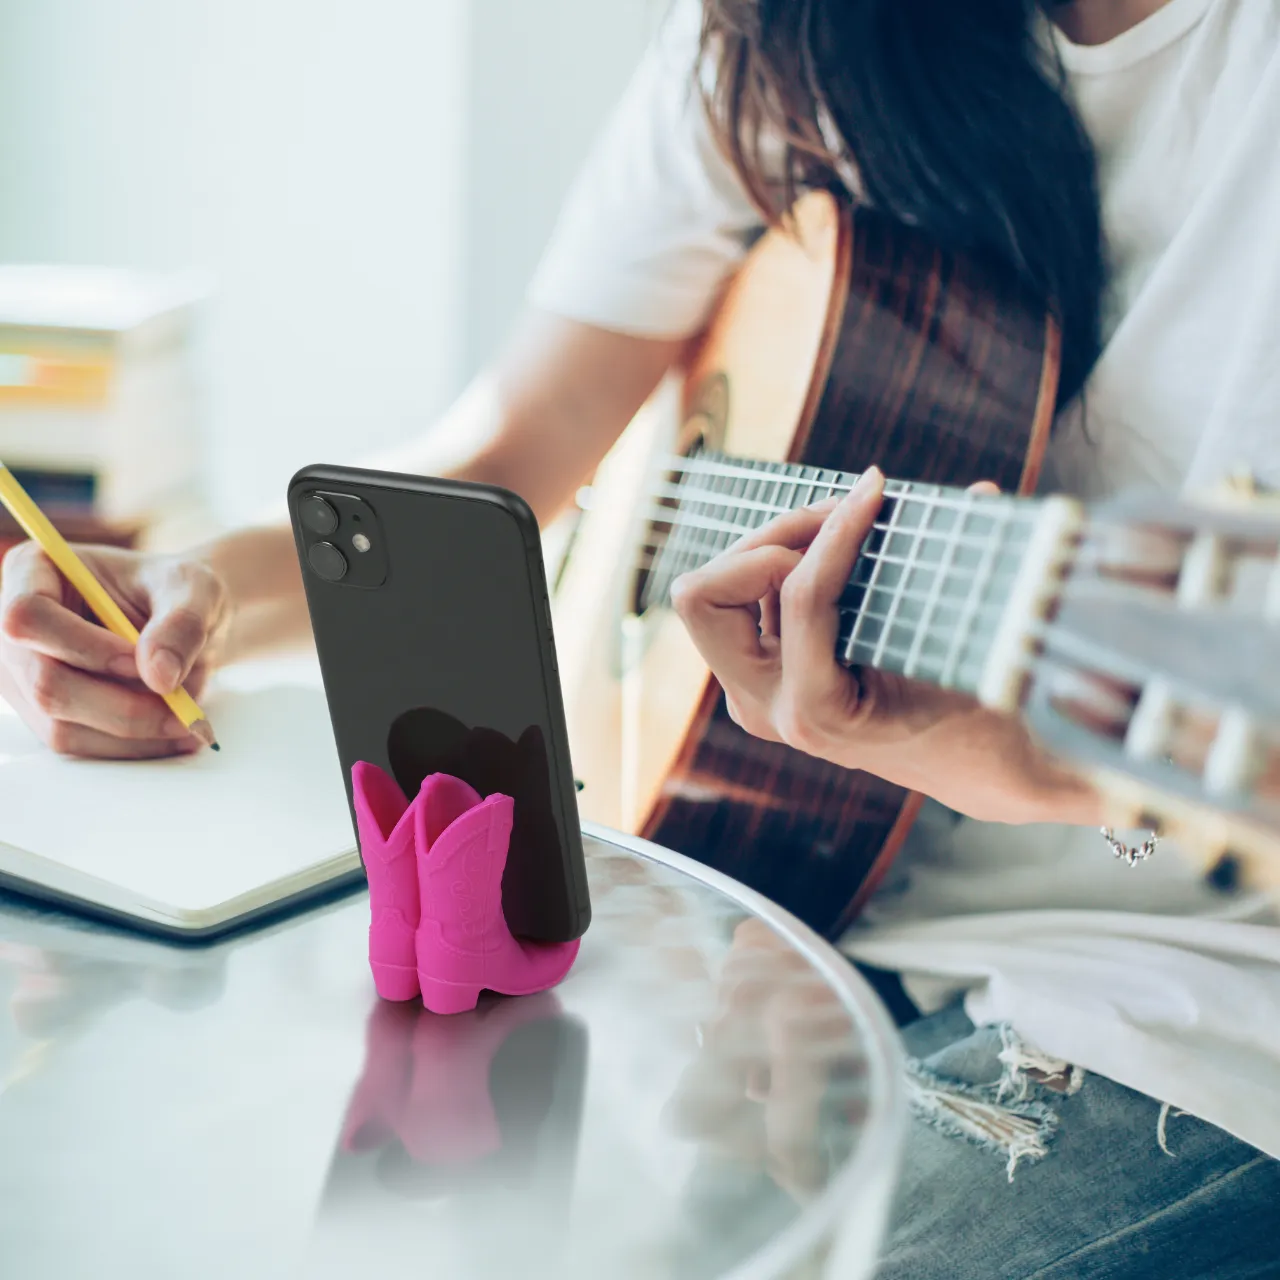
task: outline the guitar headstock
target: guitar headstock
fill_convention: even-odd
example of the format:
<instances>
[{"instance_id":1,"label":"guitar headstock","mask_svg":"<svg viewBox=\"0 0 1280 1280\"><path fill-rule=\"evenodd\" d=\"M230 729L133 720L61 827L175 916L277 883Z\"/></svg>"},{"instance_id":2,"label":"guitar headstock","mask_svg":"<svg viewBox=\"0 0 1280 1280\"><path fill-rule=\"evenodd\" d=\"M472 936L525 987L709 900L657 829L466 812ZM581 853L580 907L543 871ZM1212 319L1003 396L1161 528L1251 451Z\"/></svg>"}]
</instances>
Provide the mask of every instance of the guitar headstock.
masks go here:
<instances>
[{"instance_id":1,"label":"guitar headstock","mask_svg":"<svg viewBox=\"0 0 1280 1280\"><path fill-rule=\"evenodd\" d=\"M1239 480L1198 500L1134 493L1090 509L1041 627L1022 693L1024 715L1047 747L1092 775L1111 805L1110 825L1159 829L1221 873L1280 887L1280 501Z\"/></svg>"}]
</instances>

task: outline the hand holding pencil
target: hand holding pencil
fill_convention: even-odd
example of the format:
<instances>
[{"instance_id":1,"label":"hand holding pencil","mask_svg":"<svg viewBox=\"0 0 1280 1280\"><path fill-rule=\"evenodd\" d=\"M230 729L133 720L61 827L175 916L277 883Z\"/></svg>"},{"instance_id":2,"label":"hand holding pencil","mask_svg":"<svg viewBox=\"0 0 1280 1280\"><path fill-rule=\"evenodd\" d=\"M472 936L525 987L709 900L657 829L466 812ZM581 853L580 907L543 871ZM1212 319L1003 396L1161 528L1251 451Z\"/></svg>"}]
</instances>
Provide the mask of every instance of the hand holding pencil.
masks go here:
<instances>
[{"instance_id":1,"label":"hand holding pencil","mask_svg":"<svg viewBox=\"0 0 1280 1280\"><path fill-rule=\"evenodd\" d=\"M197 690L207 646L224 612L221 585L211 571L192 561L171 561L102 548L75 553L5 467L0 463L0 499L32 541L10 552L0 576L0 691L47 744L64 754L133 758L187 753L204 745L217 749L213 731L184 681ZM77 608L81 600L103 626L95 626ZM141 634L125 608L143 623Z\"/></svg>"}]
</instances>

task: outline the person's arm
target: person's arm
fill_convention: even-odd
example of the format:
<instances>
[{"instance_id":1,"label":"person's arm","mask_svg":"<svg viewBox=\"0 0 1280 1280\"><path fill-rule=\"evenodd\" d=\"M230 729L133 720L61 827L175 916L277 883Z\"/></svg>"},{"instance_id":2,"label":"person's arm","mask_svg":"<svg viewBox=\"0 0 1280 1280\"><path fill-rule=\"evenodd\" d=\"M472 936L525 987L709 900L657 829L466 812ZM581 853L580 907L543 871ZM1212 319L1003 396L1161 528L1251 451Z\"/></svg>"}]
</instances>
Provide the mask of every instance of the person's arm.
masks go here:
<instances>
[{"instance_id":1,"label":"person's arm","mask_svg":"<svg viewBox=\"0 0 1280 1280\"><path fill-rule=\"evenodd\" d=\"M527 312L502 357L478 377L432 431L372 461L371 465L413 473L440 474L499 485L518 493L529 503L543 528L565 508L582 482L592 472L681 353L679 340L631 336L537 311Z\"/></svg>"},{"instance_id":2,"label":"person's arm","mask_svg":"<svg viewBox=\"0 0 1280 1280\"><path fill-rule=\"evenodd\" d=\"M588 476L701 323L759 218L712 140L692 82L700 27L700 0L677 0L578 179L530 289L530 309L510 344L434 429L399 449L361 462L368 466L491 482L522 494L545 526ZM209 669L308 639L309 627L294 546L282 513L256 527L233 532L184 557L163 557L89 547L82 555L133 615L143 634L137 653L84 617L78 601L37 549L25 544L9 554L0 577L0 691L42 739L62 752L91 755L144 756L196 749L194 738L169 738L176 722L154 695L181 681L195 694Z\"/></svg>"},{"instance_id":3,"label":"person's arm","mask_svg":"<svg viewBox=\"0 0 1280 1280\"><path fill-rule=\"evenodd\" d=\"M152 693L120 681L140 680L157 692L185 683L195 697L213 668L308 641L309 623L291 531L284 522L230 533L185 556L149 556L103 548L82 549L82 556L143 627L137 651L89 619L74 594L33 543L21 544L5 558L0 578L0 692L45 743L66 754L123 757L180 754L200 747ZM679 341L622 335L541 313L530 313L504 354L475 382L436 428L394 455L370 460L371 465L496 483L522 494L545 525L568 500L626 426L680 352Z\"/></svg>"},{"instance_id":4,"label":"person's arm","mask_svg":"<svg viewBox=\"0 0 1280 1280\"><path fill-rule=\"evenodd\" d=\"M364 466L413 474L431 474L497 485L519 493L530 505L543 528L563 510L679 356L679 341L629 336L529 310L502 355L476 379L431 429L397 448L361 461ZM227 641L217 658L220 665L307 638L309 627L292 534L282 525L234 532L213 542L197 554L226 584L234 613Z\"/></svg>"}]
</instances>

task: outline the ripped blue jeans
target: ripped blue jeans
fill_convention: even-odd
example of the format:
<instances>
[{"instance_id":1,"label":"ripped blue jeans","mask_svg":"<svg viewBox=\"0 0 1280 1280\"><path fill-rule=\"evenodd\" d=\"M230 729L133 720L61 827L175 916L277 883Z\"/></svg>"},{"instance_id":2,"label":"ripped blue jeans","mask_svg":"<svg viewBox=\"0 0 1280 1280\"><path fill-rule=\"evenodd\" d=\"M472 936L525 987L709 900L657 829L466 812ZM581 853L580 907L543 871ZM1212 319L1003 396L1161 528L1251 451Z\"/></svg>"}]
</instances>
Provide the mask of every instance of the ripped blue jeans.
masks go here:
<instances>
[{"instance_id":1,"label":"ripped blue jeans","mask_svg":"<svg viewBox=\"0 0 1280 1280\"><path fill-rule=\"evenodd\" d=\"M958 1005L904 1027L902 1034L910 1060L908 1083L913 1110L898 1197L877 1280L1237 1280L1280 1276L1280 1164L1208 1123L1169 1109L1121 1085L1045 1057L1002 1027L975 1028Z\"/></svg>"}]
</instances>

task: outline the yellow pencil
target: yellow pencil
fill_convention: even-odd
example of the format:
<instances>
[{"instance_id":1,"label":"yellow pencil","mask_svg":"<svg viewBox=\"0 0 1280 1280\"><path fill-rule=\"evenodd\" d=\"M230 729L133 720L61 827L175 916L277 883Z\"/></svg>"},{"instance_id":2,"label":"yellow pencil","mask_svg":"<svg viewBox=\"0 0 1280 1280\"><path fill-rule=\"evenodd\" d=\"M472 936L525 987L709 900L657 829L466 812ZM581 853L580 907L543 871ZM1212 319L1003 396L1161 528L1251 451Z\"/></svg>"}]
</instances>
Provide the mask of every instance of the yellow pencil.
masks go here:
<instances>
[{"instance_id":1,"label":"yellow pencil","mask_svg":"<svg viewBox=\"0 0 1280 1280\"><path fill-rule=\"evenodd\" d=\"M102 624L119 637L136 646L140 634L118 605L21 486L4 464L0 462L0 499L26 534L37 543L84 599ZM220 750L212 729L200 706L181 686L163 698L184 726L214 750Z\"/></svg>"}]
</instances>

